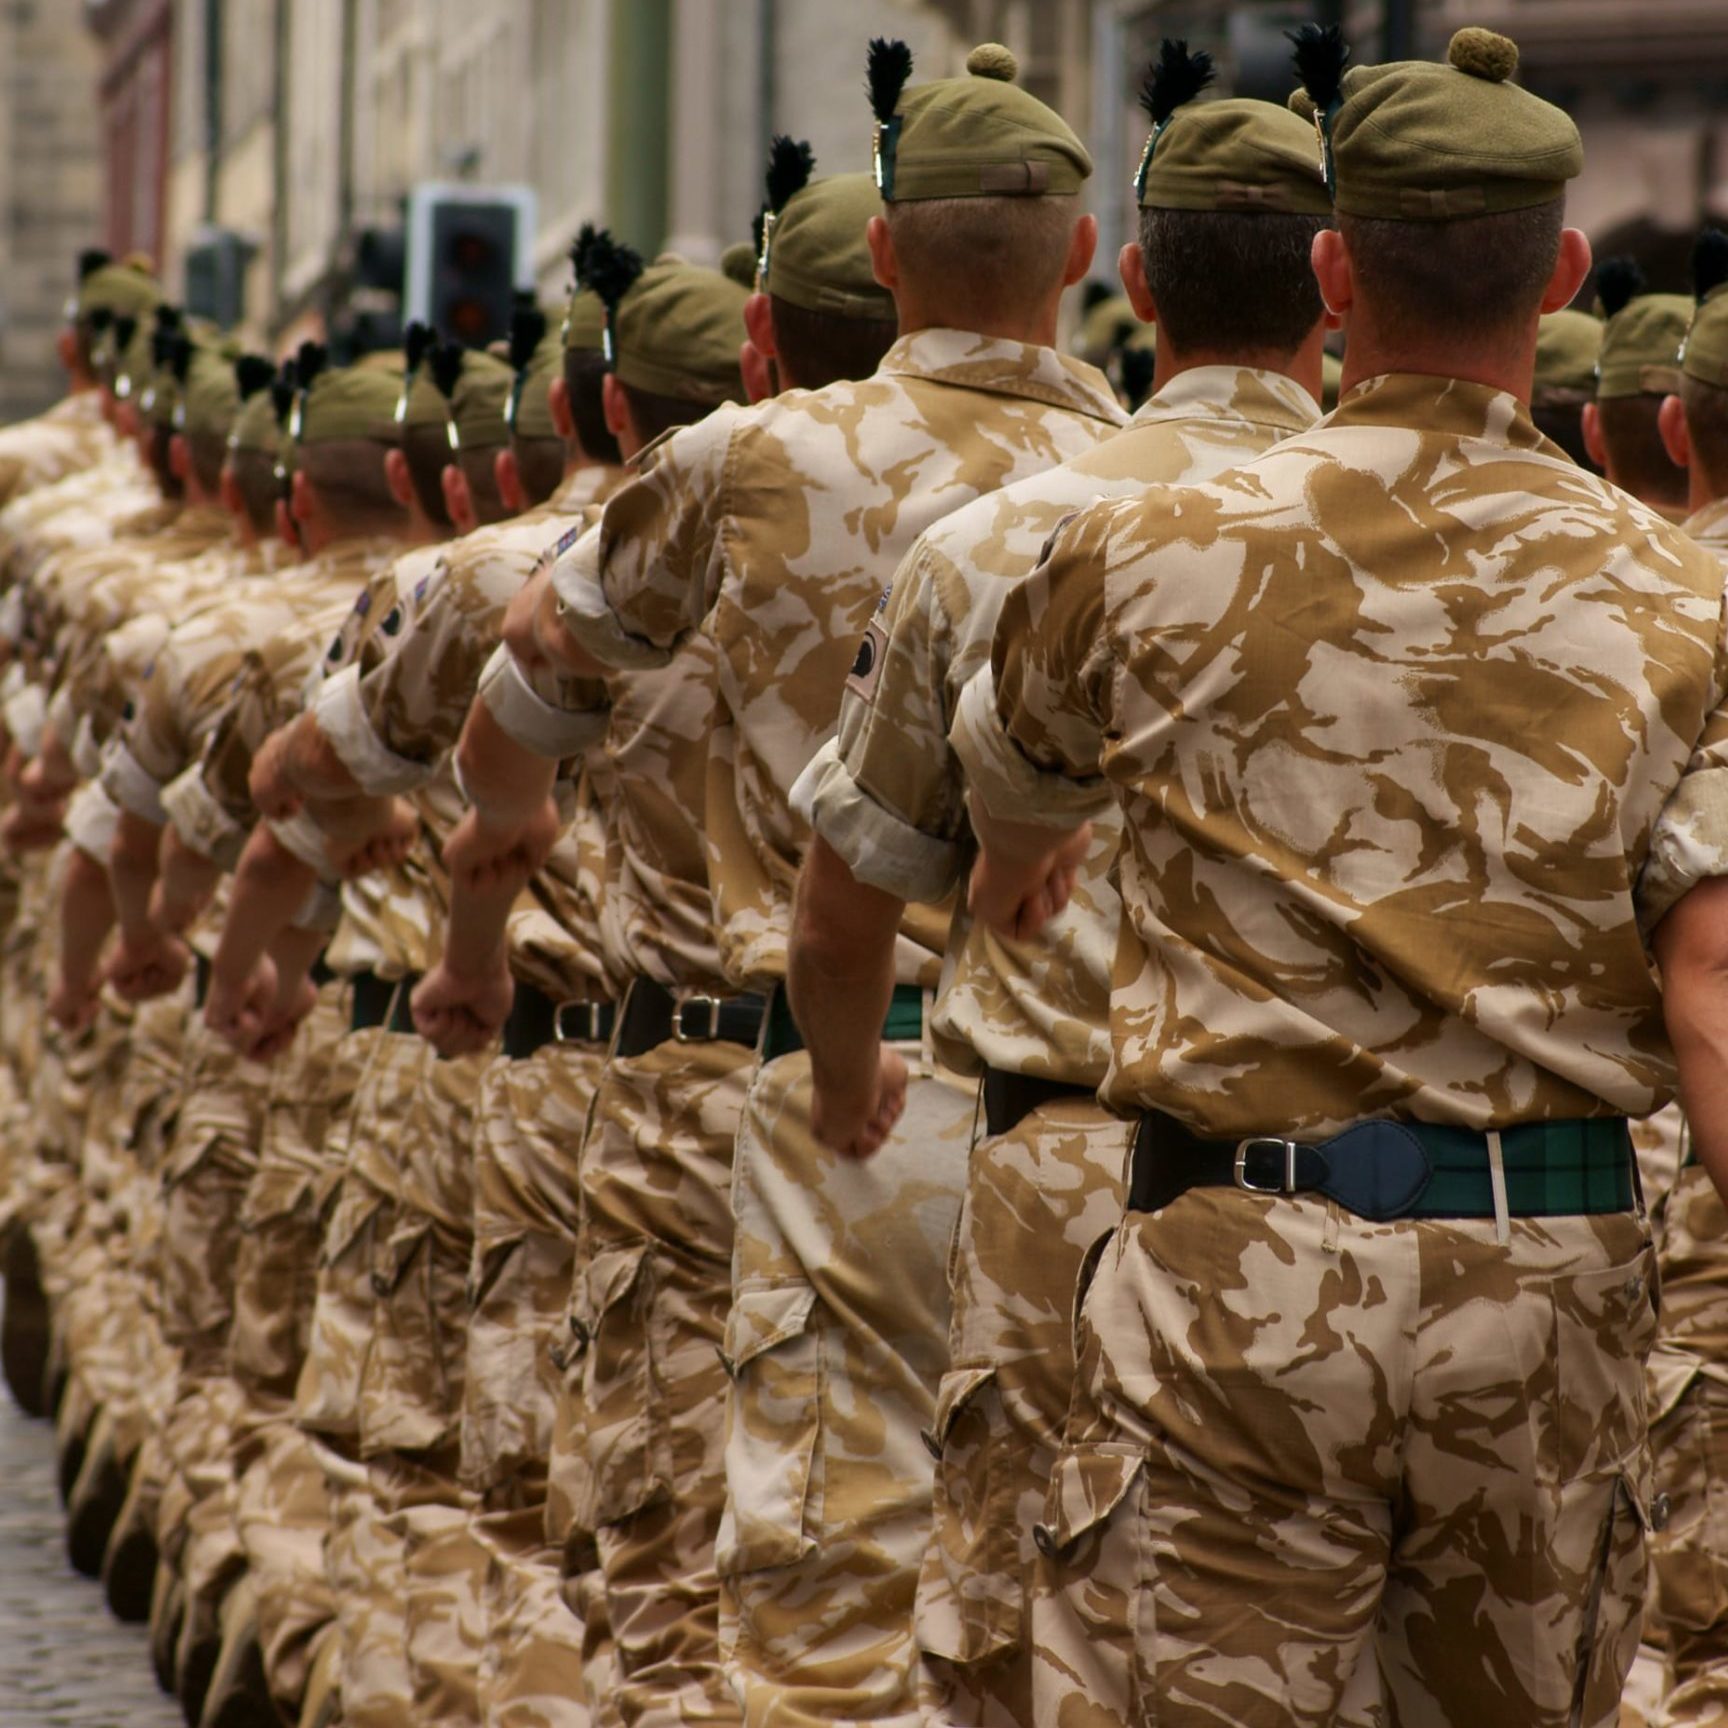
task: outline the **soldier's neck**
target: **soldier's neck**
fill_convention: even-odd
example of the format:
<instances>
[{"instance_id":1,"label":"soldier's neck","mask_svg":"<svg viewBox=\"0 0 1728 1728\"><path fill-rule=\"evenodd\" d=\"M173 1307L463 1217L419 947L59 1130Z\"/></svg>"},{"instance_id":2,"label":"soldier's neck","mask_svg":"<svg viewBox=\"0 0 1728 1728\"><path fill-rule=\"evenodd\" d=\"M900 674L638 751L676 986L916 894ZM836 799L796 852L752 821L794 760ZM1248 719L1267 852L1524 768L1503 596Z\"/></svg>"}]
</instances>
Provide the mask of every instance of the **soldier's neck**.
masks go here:
<instances>
[{"instance_id":1,"label":"soldier's neck","mask_svg":"<svg viewBox=\"0 0 1728 1728\"><path fill-rule=\"evenodd\" d=\"M1532 316L1528 332L1519 332L1496 344L1481 343L1471 348L1443 341L1414 342L1402 333L1381 332L1368 309L1358 303L1349 316L1340 387L1341 396L1364 380L1396 372L1455 379L1511 394L1528 407L1532 391L1535 360L1536 323Z\"/></svg>"}]
</instances>

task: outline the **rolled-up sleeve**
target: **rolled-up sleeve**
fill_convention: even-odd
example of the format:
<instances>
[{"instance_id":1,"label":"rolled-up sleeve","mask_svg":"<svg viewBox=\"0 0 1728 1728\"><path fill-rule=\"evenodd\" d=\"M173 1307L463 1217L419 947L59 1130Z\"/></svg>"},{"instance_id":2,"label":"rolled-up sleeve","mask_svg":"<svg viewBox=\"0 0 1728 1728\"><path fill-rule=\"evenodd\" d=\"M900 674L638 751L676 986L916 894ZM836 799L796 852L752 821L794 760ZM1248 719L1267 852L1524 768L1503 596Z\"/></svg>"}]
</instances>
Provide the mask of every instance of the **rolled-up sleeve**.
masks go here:
<instances>
[{"instance_id":1,"label":"rolled-up sleeve","mask_svg":"<svg viewBox=\"0 0 1728 1728\"><path fill-rule=\"evenodd\" d=\"M1686 893L1706 879L1728 875L1728 705L1727 701L1710 716L1684 774L1657 818L1645 864L1635 889L1640 928L1648 934Z\"/></svg>"}]
</instances>

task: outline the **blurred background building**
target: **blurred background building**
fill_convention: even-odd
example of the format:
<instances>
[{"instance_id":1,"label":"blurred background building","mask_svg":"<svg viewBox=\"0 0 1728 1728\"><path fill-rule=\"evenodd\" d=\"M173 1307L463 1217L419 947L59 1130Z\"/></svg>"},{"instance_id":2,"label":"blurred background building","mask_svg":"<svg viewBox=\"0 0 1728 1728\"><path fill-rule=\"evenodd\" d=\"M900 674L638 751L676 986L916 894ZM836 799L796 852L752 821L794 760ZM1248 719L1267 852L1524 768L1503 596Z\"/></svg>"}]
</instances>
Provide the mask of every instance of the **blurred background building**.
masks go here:
<instances>
[{"instance_id":1,"label":"blurred background building","mask_svg":"<svg viewBox=\"0 0 1728 1728\"><path fill-rule=\"evenodd\" d=\"M1281 98L1289 83L1286 30L1310 17L1343 21L1360 60L1442 52L1451 30L1470 22L1505 30L1521 43L1523 82L1571 109L1585 135L1588 167L1570 208L1603 252L1634 250L1658 285L1684 287L1687 250L1700 218L1728 219L1728 0L955 0L81 0L10 0L0 11L0 215L8 269L0 283L0 416L11 417L54 391L48 345L79 244L154 255L174 293L273 346L310 334L385 340L401 319L406 203L415 188L439 184L479 201L494 187L527 188L534 210L518 256L548 296L566 287L568 244L582 220L606 221L635 245L710 261L749 231L767 140L775 130L810 139L826 172L867 167L870 129L861 87L865 40L874 33L906 37L922 77L956 71L972 42L997 38L1019 53L1024 82L1062 109L1099 160L1100 274L1133 226L1128 183L1145 135L1134 90L1160 35L1183 35L1218 56L1221 89ZM453 230L453 255L484 271L488 237Z\"/></svg>"}]
</instances>

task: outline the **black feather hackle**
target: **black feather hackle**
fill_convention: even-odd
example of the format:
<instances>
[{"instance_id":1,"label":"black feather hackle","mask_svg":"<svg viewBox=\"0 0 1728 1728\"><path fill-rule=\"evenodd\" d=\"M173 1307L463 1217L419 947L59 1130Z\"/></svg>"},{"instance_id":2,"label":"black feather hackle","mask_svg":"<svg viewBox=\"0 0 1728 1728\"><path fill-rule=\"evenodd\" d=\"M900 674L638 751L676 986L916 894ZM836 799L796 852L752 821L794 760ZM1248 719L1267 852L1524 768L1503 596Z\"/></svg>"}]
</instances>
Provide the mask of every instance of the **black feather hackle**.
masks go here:
<instances>
[{"instance_id":1,"label":"black feather hackle","mask_svg":"<svg viewBox=\"0 0 1728 1728\"><path fill-rule=\"evenodd\" d=\"M430 372L433 383L446 399L453 398L461 375L465 351L459 342L449 341L438 345L432 351L430 361Z\"/></svg>"},{"instance_id":2,"label":"black feather hackle","mask_svg":"<svg viewBox=\"0 0 1728 1728\"><path fill-rule=\"evenodd\" d=\"M768 213L765 205L756 212L751 221L751 237L753 254L760 259L764 243L766 218Z\"/></svg>"},{"instance_id":3,"label":"black feather hackle","mask_svg":"<svg viewBox=\"0 0 1728 1728\"><path fill-rule=\"evenodd\" d=\"M1615 317L1631 300L1649 291L1647 279L1638 262L1628 254L1602 259L1596 268L1596 289L1606 317Z\"/></svg>"},{"instance_id":4,"label":"black feather hackle","mask_svg":"<svg viewBox=\"0 0 1728 1728\"><path fill-rule=\"evenodd\" d=\"M815 155L809 143L784 135L777 135L772 139L765 179L767 208L778 216L792 197L807 186L815 170Z\"/></svg>"},{"instance_id":5,"label":"black feather hackle","mask_svg":"<svg viewBox=\"0 0 1728 1728\"><path fill-rule=\"evenodd\" d=\"M291 358L283 362L270 384L272 403L278 423L285 422L290 414L299 383L298 367L296 361Z\"/></svg>"},{"instance_id":6,"label":"black feather hackle","mask_svg":"<svg viewBox=\"0 0 1728 1728\"><path fill-rule=\"evenodd\" d=\"M867 90L873 114L878 121L885 124L893 117L901 95L913 69L913 57L910 47L900 39L876 38L869 43L867 59Z\"/></svg>"},{"instance_id":7,"label":"black feather hackle","mask_svg":"<svg viewBox=\"0 0 1728 1728\"><path fill-rule=\"evenodd\" d=\"M1320 114L1325 114L1341 97L1342 77L1351 53L1338 24L1322 25L1311 22L1286 35L1293 46L1293 63L1298 78Z\"/></svg>"},{"instance_id":8,"label":"black feather hackle","mask_svg":"<svg viewBox=\"0 0 1728 1728\"><path fill-rule=\"evenodd\" d=\"M317 377L324 371L328 358L328 351L324 345L308 339L300 344L294 360L298 390L310 390Z\"/></svg>"},{"instance_id":9,"label":"black feather hackle","mask_svg":"<svg viewBox=\"0 0 1728 1728\"><path fill-rule=\"evenodd\" d=\"M276 374L275 364L266 356L248 353L238 357L234 363L234 376L239 397L242 402L247 401L269 386Z\"/></svg>"},{"instance_id":10,"label":"black feather hackle","mask_svg":"<svg viewBox=\"0 0 1728 1728\"><path fill-rule=\"evenodd\" d=\"M1214 80L1216 74L1212 55L1204 49L1190 53L1186 40L1165 38L1162 42L1158 59L1152 66L1142 86L1140 104L1155 127L1160 126L1182 105L1192 100Z\"/></svg>"},{"instance_id":11,"label":"black feather hackle","mask_svg":"<svg viewBox=\"0 0 1728 1728\"><path fill-rule=\"evenodd\" d=\"M643 272L645 265L641 256L634 249L615 240L608 229L594 231L583 248L579 239L580 256L577 260L579 284L599 297L609 310L614 310Z\"/></svg>"},{"instance_id":12,"label":"black feather hackle","mask_svg":"<svg viewBox=\"0 0 1728 1728\"><path fill-rule=\"evenodd\" d=\"M546 333L548 321L546 315L529 294L526 304L519 303L512 313L509 342L509 363L518 373L528 366Z\"/></svg>"},{"instance_id":13,"label":"black feather hackle","mask_svg":"<svg viewBox=\"0 0 1728 1728\"><path fill-rule=\"evenodd\" d=\"M1719 228L1707 227L1700 231L1694 243L1691 262L1695 297L1701 300L1728 279L1728 233Z\"/></svg>"},{"instance_id":14,"label":"black feather hackle","mask_svg":"<svg viewBox=\"0 0 1728 1728\"><path fill-rule=\"evenodd\" d=\"M81 283L86 280L98 270L112 263L112 254L103 248L86 248L79 253L77 267L78 279Z\"/></svg>"},{"instance_id":15,"label":"black feather hackle","mask_svg":"<svg viewBox=\"0 0 1728 1728\"><path fill-rule=\"evenodd\" d=\"M116 350L122 353L129 348L136 334L138 322L137 317L130 315L117 315L113 321Z\"/></svg>"},{"instance_id":16,"label":"black feather hackle","mask_svg":"<svg viewBox=\"0 0 1728 1728\"><path fill-rule=\"evenodd\" d=\"M404 336L403 348L406 373L411 374L417 371L427 352L437 342L437 332L431 324L421 320L413 320L407 327Z\"/></svg>"},{"instance_id":17,"label":"black feather hackle","mask_svg":"<svg viewBox=\"0 0 1728 1728\"><path fill-rule=\"evenodd\" d=\"M174 336L169 343L166 361L169 370L180 385L184 386L187 382L194 346L191 338L182 331Z\"/></svg>"}]
</instances>

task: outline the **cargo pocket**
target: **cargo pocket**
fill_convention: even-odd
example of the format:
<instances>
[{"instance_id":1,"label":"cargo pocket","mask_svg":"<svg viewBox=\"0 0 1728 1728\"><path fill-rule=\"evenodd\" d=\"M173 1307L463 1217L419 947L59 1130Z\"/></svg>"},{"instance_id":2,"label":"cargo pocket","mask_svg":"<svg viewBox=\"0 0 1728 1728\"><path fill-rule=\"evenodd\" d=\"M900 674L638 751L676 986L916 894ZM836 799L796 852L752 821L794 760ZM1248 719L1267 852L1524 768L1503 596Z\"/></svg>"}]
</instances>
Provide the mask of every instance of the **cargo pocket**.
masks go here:
<instances>
[{"instance_id":1,"label":"cargo pocket","mask_svg":"<svg viewBox=\"0 0 1728 1728\"><path fill-rule=\"evenodd\" d=\"M1719 1406L1719 1390L1692 1364L1684 1378L1675 1376L1665 1388L1653 1370L1652 1391L1666 1394L1652 1414L1651 1435L1656 1462L1651 1542L1656 1595L1663 1623L1703 1641L1717 1635L1728 1616L1728 1422L1728 1410Z\"/></svg>"},{"instance_id":2,"label":"cargo pocket","mask_svg":"<svg viewBox=\"0 0 1728 1728\"><path fill-rule=\"evenodd\" d=\"M1041 1559L1037 1589L1041 1596L1060 1596L1060 1612L1036 1627L1042 1660L1078 1677L1097 1717L1150 1724L1159 1718L1159 1700L1154 1683L1157 1638L1156 1593L1144 1490L1144 1453L1133 1444L1094 1443L1069 1446L1057 1460L1046 1495L1043 1521L1034 1527L1033 1539Z\"/></svg>"},{"instance_id":3,"label":"cargo pocket","mask_svg":"<svg viewBox=\"0 0 1728 1728\"><path fill-rule=\"evenodd\" d=\"M733 1383L726 1446L727 1501L717 1540L716 1566L723 1577L796 1563L813 1551L820 1514L821 1475L820 1456L823 1371L821 1339L811 1325L817 1293L802 1284L739 1290L729 1312L722 1358Z\"/></svg>"},{"instance_id":4,"label":"cargo pocket","mask_svg":"<svg viewBox=\"0 0 1728 1728\"><path fill-rule=\"evenodd\" d=\"M655 1381L653 1339L654 1269L647 1245L598 1251L577 1275L571 1321L573 1362L580 1374L580 1430L571 1472L572 1517L579 1529L590 1532L625 1519L665 1499L671 1491L670 1443Z\"/></svg>"},{"instance_id":5,"label":"cargo pocket","mask_svg":"<svg viewBox=\"0 0 1728 1728\"><path fill-rule=\"evenodd\" d=\"M976 1664L1019 1645L1023 1634L1023 1574L1008 1448L1012 1443L993 1364L952 1369L940 1382L934 1421L924 1439L936 1460L933 1539L927 1547L917 1592L916 1621L920 1648L955 1663Z\"/></svg>"},{"instance_id":6,"label":"cargo pocket","mask_svg":"<svg viewBox=\"0 0 1728 1728\"><path fill-rule=\"evenodd\" d=\"M541 1336L523 1289L524 1236L519 1233L474 1243L466 1291L469 1314L468 1376L463 1403L462 1472L470 1487L490 1487L499 1480L503 1463L522 1461L524 1424L533 1428L542 1396L537 1347Z\"/></svg>"},{"instance_id":7,"label":"cargo pocket","mask_svg":"<svg viewBox=\"0 0 1728 1728\"><path fill-rule=\"evenodd\" d=\"M371 1276L376 1300L373 1341L362 1375L362 1433L366 1449L426 1450L445 1442L456 1422L435 1287L433 1232L429 1220L417 1219L376 1243Z\"/></svg>"},{"instance_id":8,"label":"cargo pocket","mask_svg":"<svg viewBox=\"0 0 1728 1728\"><path fill-rule=\"evenodd\" d=\"M241 1236L236 1274L236 1310L231 1350L236 1376L250 1385L291 1396L308 1344L316 1279L316 1258L319 1242L312 1181L303 1171L261 1171L249 1188L240 1218Z\"/></svg>"},{"instance_id":9,"label":"cargo pocket","mask_svg":"<svg viewBox=\"0 0 1728 1728\"><path fill-rule=\"evenodd\" d=\"M1570 1721L1583 1724L1614 1721L1625 1679L1637 1654L1649 1574L1649 1537L1654 1525L1666 1519L1661 1502L1652 1495L1650 1452L1642 1447L1614 1478L1598 1541L1596 1560L1582 1619L1576 1663L1576 1689Z\"/></svg>"}]
</instances>

